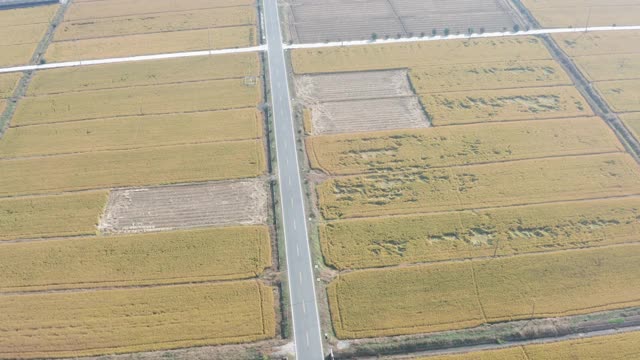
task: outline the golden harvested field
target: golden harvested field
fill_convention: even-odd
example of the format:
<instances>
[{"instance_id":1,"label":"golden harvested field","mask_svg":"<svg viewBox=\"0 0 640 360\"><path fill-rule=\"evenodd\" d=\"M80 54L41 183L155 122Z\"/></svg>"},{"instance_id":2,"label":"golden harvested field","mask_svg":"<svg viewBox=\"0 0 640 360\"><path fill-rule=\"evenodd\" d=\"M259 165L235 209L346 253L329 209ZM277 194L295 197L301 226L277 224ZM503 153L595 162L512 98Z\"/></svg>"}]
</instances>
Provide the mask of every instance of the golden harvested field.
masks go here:
<instances>
[{"instance_id":1,"label":"golden harvested field","mask_svg":"<svg viewBox=\"0 0 640 360\"><path fill-rule=\"evenodd\" d=\"M147 0L105 0L101 1L85 0L76 0L66 13L65 20L95 19L134 15L173 12L226 7L250 5L255 5L255 0L183 0L179 1L169 0L154 0L152 4Z\"/></svg>"},{"instance_id":2,"label":"golden harvested field","mask_svg":"<svg viewBox=\"0 0 640 360\"><path fill-rule=\"evenodd\" d=\"M91 21L87 20L64 22L56 32L54 41L61 41L137 34L175 31L256 24L256 7L246 6L241 7L231 7L195 10L183 12L144 14L114 18L109 18Z\"/></svg>"},{"instance_id":3,"label":"golden harvested field","mask_svg":"<svg viewBox=\"0 0 640 360\"><path fill-rule=\"evenodd\" d=\"M307 153L313 167L334 175L422 169L426 168L555 156L624 151L624 149L608 126L599 118L579 118L542 121L529 121L426 128L408 131L402 130L359 134L314 136L306 139Z\"/></svg>"},{"instance_id":4,"label":"golden harvested field","mask_svg":"<svg viewBox=\"0 0 640 360\"><path fill-rule=\"evenodd\" d=\"M582 56L573 58L574 63L578 66L583 74L592 81L621 80L640 78L640 54L618 54L616 55L604 55Z\"/></svg>"},{"instance_id":5,"label":"golden harvested field","mask_svg":"<svg viewBox=\"0 0 640 360\"><path fill-rule=\"evenodd\" d=\"M575 87L571 86L493 90L466 92L456 92L432 94L422 94L421 99L426 111L430 116L434 126L495 121L528 120L537 119L588 116L594 115L589 105Z\"/></svg>"},{"instance_id":6,"label":"golden harvested field","mask_svg":"<svg viewBox=\"0 0 640 360\"><path fill-rule=\"evenodd\" d=\"M6 100L2 99L0 99L0 115L3 111L4 112L6 105Z\"/></svg>"},{"instance_id":7,"label":"golden harvested field","mask_svg":"<svg viewBox=\"0 0 640 360\"><path fill-rule=\"evenodd\" d=\"M155 54L160 53L180 52L253 46L257 44L257 36L255 26L246 26L193 30L173 32L144 34L115 37L87 39L74 41L54 42L49 45L46 55L47 60L51 62L71 61L81 59L82 60Z\"/></svg>"},{"instance_id":8,"label":"golden harvested field","mask_svg":"<svg viewBox=\"0 0 640 360\"><path fill-rule=\"evenodd\" d=\"M176 348L255 341L275 337L275 319L273 290L257 280L216 284L175 286L138 289L42 294L7 295L0 297L0 307L5 310L0 315L0 321L7 333L0 340L0 358L32 358L71 357L160 350Z\"/></svg>"},{"instance_id":9,"label":"golden harvested field","mask_svg":"<svg viewBox=\"0 0 640 360\"><path fill-rule=\"evenodd\" d=\"M640 332L629 332L620 334L593 337L542 344L535 344L495 350L490 350L458 354L436 356L421 358L419 360L570 360L574 359L587 360L624 360L640 358Z\"/></svg>"},{"instance_id":10,"label":"golden harvested field","mask_svg":"<svg viewBox=\"0 0 640 360\"><path fill-rule=\"evenodd\" d=\"M271 266L271 246L268 227L248 226L144 234L127 236L79 238L65 240L8 244L0 245L0 266L3 276L0 280L0 292L22 291L164 284L175 284L199 281L244 279L258 276L266 268Z\"/></svg>"},{"instance_id":11,"label":"golden harvested field","mask_svg":"<svg viewBox=\"0 0 640 360\"><path fill-rule=\"evenodd\" d=\"M522 347L517 347L500 349L496 350L487 350L465 353L446 355L432 356L416 359L419 360L534 360L529 358L528 358Z\"/></svg>"},{"instance_id":12,"label":"golden harvested field","mask_svg":"<svg viewBox=\"0 0 640 360\"><path fill-rule=\"evenodd\" d=\"M624 114L620 115L620 118L624 123L631 131L636 138L640 140L640 112L638 113L632 113Z\"/></svg>"},{"instance_id":13,"label":"golden harvested field","mask_svg":"<svg viewBox=\"0 0 640 360\"><path fill-rule=\"evenodd\" d=\"M18 83L22 76L22 73L8 73L6 74L0 74L0 99L11 97Z\"/></svg>"},{"instance_id":14,"label":"golden harvested field","mask_svg":"<svg viewBox=\"0 0 640 360\"><path fill-rule=\"evenodd\" d=\"M339 269L377 267L411 263L509 255L608 245L636 241L640 226L636 219L640 216L640 197L536 205L409 216L348 220L331 222L320 225L320 236L325 262Z\"/></svg>"},{"instance_id":15,"label":"golden harvested field","mask_svg":"<svg viewBox=\"0 0 640 360\"><path fill-rule=\"evenodd\" d=\"M0 46L0 67L8 67L28 64L30 61L35 51L37 44L23 44L19 45Z\"/></svg>"},{"instance_id":16,"label":"golden harvested field","mask_svg":"<svg viewBox=\"0 0 640 360\"><path fill-rule=\"evenodd\" d=\"M89 235L96 234L98 221L107 203L108 191L103 191L94 192L67 194L58 196L11 198L0 199L0 241L14 239L68 236Z\"/></svg>"},{"instance_id":17,"label":"golden harvested field","mask_svg":"<svg viewBox=\"0 0 640 360\"><path fill-rule=\"evenodd\" d=\"M640 332L631 332L627 333L558 342L547 344L524 346L530 360L568 360L572 359L589 360L597 360L601 359L614 360L623 360L640 358Z\"/></svg>"},{"instance_id":18,"label":"golden harvested field","mask_svg":"<svg viewBox=\"0 0 640 360\"><path fill-rule=\"evenodd\" d=\"M24 156L43 155L139 148L159 146L253 139L257 139L263 137L263 116L255 109L248 108L235 110L157 115L125 117L39 125L9 128L0 142L0 158Z\"/></svg>"},{"instance_id":19,"label":"golden harvested field","mask_svg":"<svg viewBox=\"0 0 640 360\"><path fill-rule=\"evenodd\" d=\"M296 74L392 69L433 65L458 64L472 64L494 62L504 62L505 58L514 61L546 60L553 59L539 39L532 37L518 37L516 38L505 38L443 41L422 43L395 44L317 49L300 49L292 51L291 55L293 68Z\"/></svg>"},{"instance_id":20,"label":"golden harvested field","mask_svg":"<svg viewBox=\"0 0 640 360\"><path fill-rule=\"evenodd\" d=\"M329 285L328 291L332 318L338 338L371 337L419 333L472 327L488 322L571 315L640 305L640 290L630 285L640 281L640 246L629 245L617 247L570 251L539 255L532 255L477 261L427 265L405 268L360 271L341 275Z\"/></svg>"},{"instance_id":21,"label":"golden harvested field","mask_svg":"<svg viewBox=\"0 0 640 360\"><path fill-rule=\"evenodd\" d=\"M123 151L113 151L13 160L0 160L0 196L44 193L102 188L143 186L216 180L254 177L262 175L265 171L265 158L263 142L259 140L247 140L247 141L171 146Z\"/></svg>"},{"instance_id":22,"label":"golden harvested field","mask_svg":"<svg viewBox=\"0 0 640 360\"><path fill-rule=\"evenodd\" d=\"M261 72L260 67L260 59L258 53L241 53L235 54L161 60L101 65L95 66L54 69L36 72L27 91L28 96L77 91L132 87L132 86L153 85L194 81L199 80L210 80L234 78L249 76L259 76Z\"/></svg>"},{"instance_id":23,"label":"golden harvested field","mask_svg":"<svg viewBox=\"0 0 640 360\"><path fill-rule=\"evenodd\" d=\"M413 67L410 71L410 77L413 87L418 94L435 93L450 91L461 91L546 86L571 85L571 80L557 62L553 60L536 60L532 61L515 61L471 64Z\"/></svg>"},{"instance_id":24,"label":"golden harvested field","mask_svg":"<svg viewBox=\"0 0 640 360\"><path fill-rule=\"evenodd\" d=\"M47 29L46 25L40 24L30 24L26 25L20 25L8 27L0 27L0 46L38 43L45 34Z\"/></svg>"},{"instance_id":25,"label":"golden harvested field","mask_svg":"<svg viewBox=\"0 0 640 360\"><path fill-rule=\"evenodd\" d=\"M14 26L32 24L43 24L43 28L45 28L57 10L59 5L49 5L47 6L39 6L20 8L12 9L8 9L0 11L0 23L2 27Z\"/></svg>"},{"instance_id":26,"label":"golden harvested field","mask_svg":"<svg viewBox=\"0 0 640 360\"><path fill-rule=\"evenodd\" d=\"M569 1L529 0L523 0L524 5L531 11L542 27L575 27L596 26L629 25L636 25L640 23L640 6L637 1L619 0L595 1L573 0Z\"/></svg>"},{"instance_id":27,"label":"golden harvested field","mask_svg":"<svg viewBox=\"0 0 640 360\"><path fill-rule=\"evenodd\" d=\"M354 176L332 179L320 184L317 188L321 211L325 219L333 219L469 209L556 201L560 201L640 194L640 170L633 158L626 154L611 154L527 160L513 162L434 169L412 172Z\"/></svg>"},{"instance_id":28,"label":"golden harvested field","mask_svg":"<svg viewBox=\"0 0 640 360\"><path fill-rule=\"evenodd\" d=\"M243 79L231 79L152 86L148 87L115 89L80 92L71 92L60 94L32 97L27 97L21 100L12 122L13 126L28 125L123 116L145 115L230 109L237 108L255 107L261 99L261 87L259 78L256 85L250 86L245 85Z\"/></svg>"},{"instance_id":29,"label":"golden harvested field","mask_svg":"<svg viewBox=\"0 0 640 360\"><path fill-rule=\"evenodd\" d=\"M633 80L605 81L599 82L595 84L596 88L615 112L636 112L640 111L640 78Z\"/></svg>"},{"instance_id":30,"label":"golden harvested field","mask_svg":"<svg viewBox=\"0 0 640 360\"><path fill-rule=\"evenodd\" d=\"M636 31L611 31L609 32L570 33L558 34L554 34L553 37L557 43L569 56L604 55L626 54L633 53L640 53L640 32Z\"/></svg>"}]
</instances>

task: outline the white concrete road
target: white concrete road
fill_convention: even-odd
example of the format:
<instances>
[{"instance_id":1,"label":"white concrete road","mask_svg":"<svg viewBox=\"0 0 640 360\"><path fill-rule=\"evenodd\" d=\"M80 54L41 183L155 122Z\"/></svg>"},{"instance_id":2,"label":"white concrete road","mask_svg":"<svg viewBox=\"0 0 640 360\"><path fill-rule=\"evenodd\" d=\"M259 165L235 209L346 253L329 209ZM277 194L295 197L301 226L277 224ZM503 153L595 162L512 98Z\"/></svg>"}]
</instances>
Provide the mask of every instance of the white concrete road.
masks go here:
<instances>
[{"instance_id":1,"label":"white concrete road","mask_svg":"<svg viewBox=\"0 0 640 360\"><path fill-rule=\"evenodd\" d=\"M302 187L294 122L291 107L287 65L283 46L277 0L264 0L266 34L267 38L269 70L272 104L272 112L274 123L278 171L287 265L290 298L293 321L293 329L297 360L320 360L324 358L321 332L316 298L315 283L316 279L314 275L307 228L307 219L304 202L305 198Z\"/></svg>"}]
</instances>

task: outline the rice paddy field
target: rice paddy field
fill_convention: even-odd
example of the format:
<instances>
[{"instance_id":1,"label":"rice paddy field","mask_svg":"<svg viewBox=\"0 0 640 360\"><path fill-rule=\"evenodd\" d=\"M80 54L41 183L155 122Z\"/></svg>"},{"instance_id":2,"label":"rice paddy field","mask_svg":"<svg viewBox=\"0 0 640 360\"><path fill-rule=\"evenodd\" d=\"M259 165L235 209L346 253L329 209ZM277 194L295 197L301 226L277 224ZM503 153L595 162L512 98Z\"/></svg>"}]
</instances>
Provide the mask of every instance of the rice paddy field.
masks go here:
<instances>
[{"instance_id":1,"label":"rice paddy field","mask_svg":"<svg viewBox=\"0 0 640 360\"><path fill-rule=\"evenodd\" d=\"M6 67L26 64L30 63L38 44L42 39L46 33L59 5L49 5L47 6L42 6L0 10L0 67Z\"/></svg>"},{"instance_id":2,"label":"rice paddy field","mask_svg":"<svg viewBox=\"0 0 640 360\"><path fill-rule=\"evenodd\" d=\"M575 358L589 360L604 359L621 360L634 358L640 356L640 348L638 344L640 333L636 332L628 332L628 333L600 336L541 344L528 345L504 349L473 352L458 354L424 357L419 360L527 360L563 360Z\"/></svg>"},{"instance_id":3,"label":"rice paddy field","mask_svg":"<svg viewBox=\"0 0 640 360\"><path fill-rule=\"evenodd\" d=\"M596 115L564 70L537 37L508 38L293 50L290 57L297 77L297 94L304 106L305 142L314 190L320 246L325 264L336 273L326 285L332 328L337 339L357 339L439 332L526 319L566 316L638 306L640 293L630 285L638 275L632 267L639 250L636 241L640 188L640 169L605 121ZM318 132L314 118L332 110L312 102L314 94L336 94L338 88L323 84L326 77L340 78L340 99L367 95L371 104L398 95L397 81L365 83L364 79L382 71L405 72L410 91L417 97L430 126L385 128L374 118L366 131L344 131L338 134ZM588 53L591 71L609 76L611 92L624 86L614 64L601 64ZM621 50L607 56L625 64L623 71L632 75L636 61ZM620 106L635 107L632 87L618 95ZM578 52L590 46L577 38L562 45ZM503 350L505 359L529 358L519 349ZM604 40L592 49L616 49ZM404 118L389 125L411 123Z\"/></svg>"},{"instance_id":4,"label":"rice paddy field","mask_svg":"<svg viewBox=\"0 0 640 360\"><path fill-rule=\"evenodd\" d=\"M0 321L11 334L0 339L0 358L63 358L152 351L205 346L215 355L217 345L262 342L282 337L277 322L280 317L278 268L272 254L275 232L268 219L271 199L267 192L267 168L265 118L259 106L263 102L261 57L255 53L165 60L36 71L0 141L0 270L0 294L3 310ZM169 11L147 16L148 2L121 3L110 1L74 2L70 9L79 27L67 30L82 34L82 6L104 8L128 9L151 22L123 20L110 28L117 31L146 29L165 31L178 23L167 22L168 29L153 29L154 21L162 21ZM157 9L179 7L184 13L176 21L194 19L195 13L215 13L211 5L225 7L214 22L235 21L255 11L254 4L207 1L173 2L159 2ZM0 77L1 95L10 97L18 77ZM151 35L187 34L191 29ZM95 40L89 39L54 42L58 44ZM109 22L112 16L90 21Z\"/></svg>"},{"instance_id":5,"label":"rice paddy field","mask_svg":"<svg viewBox=\"0 0 640 360\"><path fill-rule=\"evenodd\" d=\"M102 1L81 1L72 3L56 32L46 55L48 61L61 61L104 58L161 53L215 49L252 46L257 44L257 5L254 0L229 2L196 0L183 1L177 6L175 2L167 1L154 2L152 7L144 1L124 2L120 0L104 0Z\"/></svg>"},{"instance_id":6,"label":"rice paddy field","mask_svg":"<svg viewBox=\"0 0 640 360\"><path fill-rule=\"evenodd\" d=\"M559 2L551 0L521 0L523 4L530 10L532 14L538 21L542 27L549 28L559 27L562 28L592 26L635 25L640 24L640 6L637 2L625 0L600 1L594 0L572 0Z\"/></svg>"}]
</instances>

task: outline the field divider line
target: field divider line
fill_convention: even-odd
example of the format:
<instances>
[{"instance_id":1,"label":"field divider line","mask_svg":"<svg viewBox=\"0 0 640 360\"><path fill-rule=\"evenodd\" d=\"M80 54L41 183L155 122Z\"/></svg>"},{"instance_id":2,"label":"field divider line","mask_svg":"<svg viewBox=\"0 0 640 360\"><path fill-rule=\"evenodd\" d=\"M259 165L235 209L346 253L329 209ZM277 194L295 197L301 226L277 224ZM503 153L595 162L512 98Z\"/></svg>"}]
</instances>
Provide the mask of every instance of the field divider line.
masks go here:
<instances>
[{"instance_id":1,"label":"field divider line","mask_svg":"<svg viewBox=\"0 0 640 360\"><path fill-rule=\"evenodd\" d=\"M640 30L640 25L632 25L628 26L614 26L592 27L563 28L539 29L514 32L499 32L452 35L447 36L439 35L428 37L416 37L396 39L357 40L349 41L319 43L287 44L283 45L285 50L298 49L308 49L332 47L340 47L389 44L400 43L430 42L435 41L458 40L505 37L526 36L555 34L589 32L617 31Z\"/></svg>"},{"instance_id":2,"label":"field divider line","mask_svg":"<svg viewBox=\"0 0 640 360\"><path fill-rule=\"evenodd\" d=\"M203 50L198 51L167 53L126 57L111 58L88 60L71 61L36 65L27 65L4 68L0 68L0 74L4 73L32 71L61 68L85 66L132 62L169 59L192 57L241 53L266 51L267 47L264 45L252 46L254 47Z\"/></svg>"}]
</instances>

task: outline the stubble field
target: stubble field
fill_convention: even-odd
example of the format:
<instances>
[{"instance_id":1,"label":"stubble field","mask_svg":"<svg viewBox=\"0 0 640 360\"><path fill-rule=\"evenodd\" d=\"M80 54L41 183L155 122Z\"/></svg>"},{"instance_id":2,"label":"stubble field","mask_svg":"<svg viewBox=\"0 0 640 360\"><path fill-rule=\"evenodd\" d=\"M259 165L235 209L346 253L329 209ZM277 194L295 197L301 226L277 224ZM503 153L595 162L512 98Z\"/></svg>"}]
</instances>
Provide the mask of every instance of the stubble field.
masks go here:
<instances>
[{"instance_id":1,"label":"stubble field","mask_svg":"<svg viewBox=\"0 0 640 360\"><path fill-rule=\"evenodd\" d=\"M49 23L53 17L59 6L57 5L49 5L45 6L40 6L0 10L0 67L5 67L28 64L33 56L38 44L44 36L49 26Z\"/></svg>"},{"instance_id":2,"label":"stubble field","mask_svg":"<svg viewBox=\"0 0 640 360\"><path fill-rule=\"evenodd\" d=\"M594 0L572 0L559 2L551 0L522 0L522 2L532 13L542 27L558 27L562 28L592 26L635 25L640 24L640 6L637 2L625 0L610 0L605 2Z\"/></svg>"}]
</instances>

